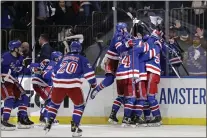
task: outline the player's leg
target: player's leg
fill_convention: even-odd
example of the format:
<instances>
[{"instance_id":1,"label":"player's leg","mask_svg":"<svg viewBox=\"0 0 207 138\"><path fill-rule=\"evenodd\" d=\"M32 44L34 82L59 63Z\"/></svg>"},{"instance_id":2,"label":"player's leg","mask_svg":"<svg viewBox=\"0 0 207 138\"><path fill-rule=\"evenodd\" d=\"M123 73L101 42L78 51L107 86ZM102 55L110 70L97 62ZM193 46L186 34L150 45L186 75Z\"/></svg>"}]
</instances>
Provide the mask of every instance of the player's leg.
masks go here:
<instances>
[{"instance_id":1,"label":"player's leg","mask_svg":"<svg viewBox=\"0 0 207 138\"><path fill-rule=\"evenodd\" d=\"M39 117L40 122L44 124L45 122L46 124L47 113L49 105L51 101L51 97L52 87L49 86L45 87L41 87L40 85L39 89L40 88L42 92L41 93L41 94L44 99L43 99L45 102L43 107L41 108L40 113L40 119ZM57 120L54 121L57 123Z\"/></svg>"},{"instance_id":2,"label":"player's leg","mask_svg":"<svg viewBox=\"0 0 207 138\"><path fill-rule=\"evenodd\" d=\"M28 125L32 125L35 123L33 122L29 119L29 117L27 111L27 109L29 105L29 98L26 94L24 89L23 88L19 83L15 83L14 88L15 91L14 94L16 98L15 103L13 108L14 108L18 107L18 111L17 116L18 116L18 120L17 124L18 128L32 128Z\"/></svg>"},{"instance_id":3,"label":"player's leg","mask_svg":"<svg viewBox=\"0 0 207 138\"><path fill-rule=\"evenodd\" d=\"M120 107L124 102L124 93L123 89L119 88L123 85L121 81L117 81L117 92L118 96L114 101L112 106L112 110L110 115L109 118L108 122L109 122L113 124L117 124L118 123L118 119L117 119L116 115L120 108Z\"/></svg>"},{"instance_id":4,"label":"player's leg","mask_svg":"<svg viewBox=\"0 0 207 138\"><path fill-rule=\"evenodd\" d=\"M13 84L8 82L4 82L6 83L2 83L1 86L1 96L4 101L4 108L1 109L3 109L2 112L3 117L2 115L1 126L1 130L15 130L16 126L12 124L11 124L8 122L10 117L11 111L13 107L14 103L14 98L15 98L13 94Z\"/></svg>"},{"instance_id":5,"label":"player's leg","mask_svg":"<svg viewBox=\"0 0 207 138\"><path fill-rule=\"evenodd\" d=\"M118 61L116 60L109 59L107 58L106 62L103 64L105 64L104 68L105 72L105 77L103 81L94 89L93 90L90 95L90 98L93 99L94 99L98 92L111 85L112 84L113 84L115 77L115 73L117 69L118 63Z\"/></svg>"},{"instance_id":6,"label":"player's leg","mask_svg":"<svg viewBox=\"0 0 207 138\"><path fill-rule=\"evenodd\" d=\"M44 101L48 99L48 92L45 88L47 87L43 87L37 84L33 84L33 88L35 91Z\"/></svg>"},{"instance_id":7,"label":"player's leg","mask_svg":"<svg viewBox=\"0 0 207 138\"><path fill-rule=\"evenodd\" d=\"M135 90L132 85L132 80L130 77L129 79L119 80L122 81L122 86L121 88L124 92L124 115L123 119L122 124L123 127L131 123L131 118L132 112L134 108L135 100L136 102L136 97Z\"/></svg>"},{"instance_id":8,"label":"player's leg","mask_svg":"<svg viewBox=\"0 0 207 138\"><path fill-rule=\"evenodd\" d=\"M73 132L73 136L80 136L82 135L82 131L79 127L83 112L84 112L85 107L84 96L82 90L79 88L72 88L68 91L68 95L71 99L74 104L74 109L72 117L71 126L71 132Z\"/></svg>"},{"instance_id":9,"label":"player's leg","mask_svg":"<svg viewBox=\"0 0 207 138\"><path fill-rule=\"evenodd\" d=\"M151 112L149 104L146 100L144 104L144 110L143 108L144 114L144 115L147 125L151 119L151 115L150 117L151 113Z\"/></svg>"},{"instance_id":10,"label":"player's leg","mask_svg":"<svg viewBox=\"0 0 207 138\"><path fill-rule=\"evenodd\" d=\"M157 126L161 125L161 115L158 102L155 95L158 93L158 85L160 80L160 76L156 74L150 73L148 71L148 77L147 81L148 79L147 94L148 92L147 100L149 104L151 110L152 116L155 118L151 120L148 125L151 126Z\"/></svg>"},{"instance_id":11,"label":"player's leg","mask_svg":"<svg viewBox=\"0 0 207 138\"><path fill-rule=\"evenodd\" d=\"M135 104L135 114L136 112L135 122L137 126L147 126L145 121L142 117L144 106L145 101L146 103L147 97L146 85L145 87L146 84L145 81L142 80L137 83L136 84L136 91L137 89L136 94L137 98Z\"/></svg>"},{"instance_id":12,"label":"player's leg","mask_svg":"<svg viewBox=\"0 0 207 138\"><path fill-rule=\"evenodd\" d=\"M44 130L48 131L50 130L53 123L56 117L58 110L59 109L61 104L65 97L68 89L62 88L57 88L53 87L51 95L51 101L49 105L47 116L47 120Z\"/></svg>"}]
</instances>

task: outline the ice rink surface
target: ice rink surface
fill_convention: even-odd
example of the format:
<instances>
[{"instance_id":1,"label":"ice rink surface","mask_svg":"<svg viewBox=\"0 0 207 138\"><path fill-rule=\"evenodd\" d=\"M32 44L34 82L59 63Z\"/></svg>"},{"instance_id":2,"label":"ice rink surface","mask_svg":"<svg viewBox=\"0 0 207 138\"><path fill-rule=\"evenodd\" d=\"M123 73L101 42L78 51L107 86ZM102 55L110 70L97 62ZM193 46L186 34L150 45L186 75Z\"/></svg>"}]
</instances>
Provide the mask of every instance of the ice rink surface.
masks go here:
<instances>
[{"instance_id":1,"label":"ice rink surface","mask_svg":"<svg viewBox=\"0 0 207 138\"><path fill-rule=\"evenodd\" d=\"M169 125L158 127L143 127L133 128L131 127L123 128L119 125L115 126L109 125L83 125L79 128L82 128L83 132L83 137L206 137L206 126L169 126ZM37 126L31 129L23 130L18 129L14 131L2 131L1 136L4 137L70 137L73 135L70 131L70 126L68 125L61 125L57 126L53 126L50 132L45 135L45 131L43 131L43 127Z\"/></svg>"}]
</instances>

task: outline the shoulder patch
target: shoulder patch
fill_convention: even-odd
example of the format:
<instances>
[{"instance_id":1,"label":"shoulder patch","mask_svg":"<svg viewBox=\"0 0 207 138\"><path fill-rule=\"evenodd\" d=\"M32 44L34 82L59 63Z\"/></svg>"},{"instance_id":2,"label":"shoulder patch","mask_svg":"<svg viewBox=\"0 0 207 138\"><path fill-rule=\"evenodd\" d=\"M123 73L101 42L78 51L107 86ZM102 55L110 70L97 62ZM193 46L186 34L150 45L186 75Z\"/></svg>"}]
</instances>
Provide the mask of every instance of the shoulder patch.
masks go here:
<instances>
[{"instance_id":1,"label":"shoulder patch","mask_svg":"<svg viewBox=\"0 0 207 138\"><path fill-rule=\"evenodd\" d=\"M87 64L88 68L92 68L91 64L89 63Z\"/></svg>"}]
</instances>

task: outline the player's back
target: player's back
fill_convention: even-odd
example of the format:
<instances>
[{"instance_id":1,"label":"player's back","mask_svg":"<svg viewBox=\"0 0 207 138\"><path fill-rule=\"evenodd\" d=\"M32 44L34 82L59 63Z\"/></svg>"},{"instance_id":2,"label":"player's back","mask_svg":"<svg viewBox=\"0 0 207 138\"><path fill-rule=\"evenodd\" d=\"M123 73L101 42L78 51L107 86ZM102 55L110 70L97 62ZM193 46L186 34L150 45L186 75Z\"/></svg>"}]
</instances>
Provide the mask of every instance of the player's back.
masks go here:
<instances>
[{"instance_id":1,"label":"player's back","mask_svg":"<svg viewBox=\"0 0 207 138\"><path fill-rule=\"evenodd\" d=\"M146 62L146 70L153 73L160 75L161 70L160 61L160 52L152 52L152 54L150 54L150 57L151 59ZM156 39L152 37L148 39L147 42L149 45L150 50L155 48L158 47L160 47L156 44L155 44L157 40L154 40ZM157 55L152 55L155 54ZM152 56L153 58L151 58Z\"/></svg>"},{"instance_id":2,"label":"player's back","mask_svg":"<svg viewBox=\"0 0 207 138\"><path fill-rule=\"evenodd\" d=\"M130 78L134 78L132 77L138 78L139 76L139 65L138 58L133 57L136 56L134 52L133 54L132 48L130 52L130 50L128 51L126 51L122 53L121 52L119 64L116 75L116 79L118 80Z\"/></svg>"},{"instance_id":3,"label":"player's back","mask_svg":"<svg viewBox=\"0 0 207 138\"><path fill-rule=\"evenodd\" d=\"M81 55L77 54L73 54L69 53L70 54L65 55L55 68L54 71L55 75L53 79L53 83L54 87L60 87L69 88L80 87L82 83L80 79L85 74L83 73L89 72L88 66L90 66L90 65L87 59Z\"/></svg>"}]
</instances>

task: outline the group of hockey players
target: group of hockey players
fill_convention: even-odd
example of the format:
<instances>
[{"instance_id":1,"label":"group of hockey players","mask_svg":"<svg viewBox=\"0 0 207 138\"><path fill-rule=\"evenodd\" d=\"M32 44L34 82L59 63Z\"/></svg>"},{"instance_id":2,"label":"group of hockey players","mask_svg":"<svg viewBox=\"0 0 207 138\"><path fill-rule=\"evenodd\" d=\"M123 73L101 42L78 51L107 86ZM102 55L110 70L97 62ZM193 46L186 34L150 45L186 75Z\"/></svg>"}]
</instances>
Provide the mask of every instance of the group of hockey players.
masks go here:
<instances>
[{"instance_id":1,"label":"group of hockey players","mask_svg":"<svg viewBox=\"0 0 207 138\"><path fill-rule=\"evenodd\" d=\"M118 122L116 115L121 105L125 106L124 107L124 116L122 122L123 126L131 125L136 126L142 125L147 126L159 126L161 123L161 115L159 107L158 102L155 97L158 91L158 86L160 79L161 70L160 63L160 54L162 47L161 30L156 29L149 35L144 37L142 33L137 32L136 36L131 35L127 30L127 25L121 22L116 25L116 32L114 35L108 50L104 58L103 63L106 74L104 79L91 93L91 99L94 99L97 94L106 87L110 86L114 81L116 77L117 91L118 95L113 104L111 113L108 121L117 124ZM150 117L152 112L153 119ZM144 112L144 119L142 116Z\"/></svg>"},{"instance_id":2,"label":"group of hockey players","mask_svg":"<svg viewBox=\"0 0 207 138\"><path fill-rule=\"evenodd\" d=\"M62 102L66 96L70 97L74 104L74 109L71 124L71 132L73 132L73 136L81 136L83 131L79 128L81 119L85 108L85 101L81 86L81 78L84 77L89 83L93 89L89 94L90 99L94 99L97 94L106 87L110 86L116 78L117 90L118 95L113 104L111 113L109 118L109 122L118 123L116 116L120 106L124 105L124 116L122 122L122 126L133 125L149 125L149 126L161 124L161 116L159 106L155 96L158 91L158 84L160 80L160 54L162 47L161 34L160 30L156 29L148 36L144 36L139 32L135 37L127 31L127 24L122 22L121 22L116 25L116 31L111 41L110 45L103 61L103 68L106 72L104 80L99 84L97 84L94 70L87 58L81 55L82 49L81 43L77 41L72 42L69 47L69 52L64 55L61 52L57 51L52 52L51 59L46 59L39 63L30 63L20 55L19 49L22 44L16 40L9 42L9 52L7 52L2 55L1 68L1 94L4 101L4 106L2 109L2 125L6 131L6 129L14 129L15 125L10 124L8 121L10 117L11 110L18 107L18 125L29 129L34 123L28 119L27 111L29 99L17 78L21 73L30 71L33 74L32 79L33 88L40 97L45 101L45 105L42 109L40 115L40 121L44 122L45 124L44 130L49 131L54 123L59 123L55 118ZM144 118L141 116L144 112ZM151 118L151 113L154 118Z\"/></svg>"}]
</instances>

